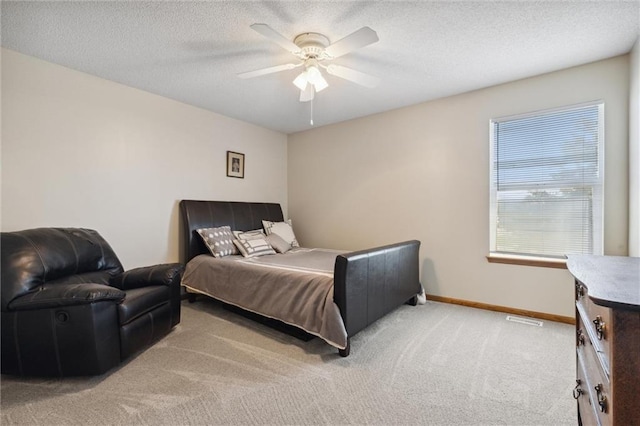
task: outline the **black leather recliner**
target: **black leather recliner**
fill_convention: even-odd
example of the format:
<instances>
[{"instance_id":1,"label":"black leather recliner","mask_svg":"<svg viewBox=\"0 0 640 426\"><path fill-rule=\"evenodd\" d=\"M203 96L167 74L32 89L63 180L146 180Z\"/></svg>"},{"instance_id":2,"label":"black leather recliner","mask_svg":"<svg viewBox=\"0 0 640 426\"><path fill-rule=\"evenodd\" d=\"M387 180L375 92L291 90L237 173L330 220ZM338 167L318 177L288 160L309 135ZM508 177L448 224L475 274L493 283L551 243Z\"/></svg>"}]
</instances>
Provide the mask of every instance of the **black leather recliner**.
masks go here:
<instances>
[{"instance_id":1,"label":"black leather recliner","mask_svg":"<svg viewBox=\"0 0 640 426\"><path fill-rule=\"evenodd\" d=\"M124 272L121 263L110 246L95 230L75 228L40 228L21 231L1 233L0 248L1 260L1 370L3 374L35 376L64 376L95 375L103 373L168 333L180 320L180 282L183 269L180 264L166 264L134 269Z\"/></svg>"}]
</instances>

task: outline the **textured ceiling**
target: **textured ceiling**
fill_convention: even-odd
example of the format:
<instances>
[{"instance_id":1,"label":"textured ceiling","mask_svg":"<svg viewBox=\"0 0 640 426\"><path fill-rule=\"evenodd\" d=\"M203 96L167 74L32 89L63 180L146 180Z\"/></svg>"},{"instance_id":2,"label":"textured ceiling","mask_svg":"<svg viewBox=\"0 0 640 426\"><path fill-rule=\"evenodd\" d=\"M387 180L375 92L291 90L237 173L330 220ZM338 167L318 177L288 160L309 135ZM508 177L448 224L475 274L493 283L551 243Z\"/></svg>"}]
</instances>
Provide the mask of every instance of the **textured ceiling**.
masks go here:
<instances>
[{"instance_id":1,"label":"textured ceiling","mask_svg":"<svg viewBox=\"0 0 640 426\"><path fill-rule=\"evenodd\" d=\"M302 32L320 32L333 42L366 25L377 31L380 41L337 59L333 62L381 77L382 83L375 89L364 88L330 75L326 76L329 88L317 94L313 104L315 126L334 123L619 55L629 52L640 33L640 1L451 1L437 2L257 1L145 2L136 1L86 2L61 2L1 1L2 46L32 56L248 122L286 133L309 129L309 103L299 103L299 91L291 84L300 68L246 80L236 77L237 73L292 62L293 55L251 29L251 23L265 23L291 40Z\"/></svg>"}]
</instances>

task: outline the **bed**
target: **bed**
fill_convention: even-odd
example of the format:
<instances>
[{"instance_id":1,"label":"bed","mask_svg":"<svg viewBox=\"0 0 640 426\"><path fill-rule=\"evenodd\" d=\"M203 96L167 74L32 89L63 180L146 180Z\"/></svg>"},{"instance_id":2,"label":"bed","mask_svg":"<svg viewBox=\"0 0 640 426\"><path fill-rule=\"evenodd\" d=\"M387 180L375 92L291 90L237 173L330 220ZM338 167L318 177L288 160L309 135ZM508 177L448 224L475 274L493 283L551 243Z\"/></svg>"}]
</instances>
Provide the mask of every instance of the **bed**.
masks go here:
<instances>
[{"instance_id":1,"label":"bed","mask_svg":"<svg viewBox=\"0 0 640 426\"><path fill-rule=\"evenodd\" d=\"M282 254L248 257L234 255L217 258L213 256L198 233L199 229L229 226L232 231L249 231L263 229L263 221L274 223L285 223L280 204L266 203L190 200L181 200L180 205L180 260L185 266L182 283L189 294L202 294L261 316L274 319L298 328L321 338L336 348L341 356L348 356L351 348L350 338L375 321L405 303L415 305L423 289L419 281L418 253L421 242L412 240L359 251L349 252L311 248L295 248Z\"/></svg>"}]
</instances>

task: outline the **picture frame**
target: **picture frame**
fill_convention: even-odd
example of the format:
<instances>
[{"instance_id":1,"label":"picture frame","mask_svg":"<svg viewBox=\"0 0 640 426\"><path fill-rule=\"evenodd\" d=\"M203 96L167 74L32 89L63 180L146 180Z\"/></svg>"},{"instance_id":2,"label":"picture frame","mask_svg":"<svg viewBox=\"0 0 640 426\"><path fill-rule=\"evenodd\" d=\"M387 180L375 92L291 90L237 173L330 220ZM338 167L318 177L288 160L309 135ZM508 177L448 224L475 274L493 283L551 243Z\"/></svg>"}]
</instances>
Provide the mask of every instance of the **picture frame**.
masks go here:
<instances>
[{"instance_id":1,"label":"picture frame","mask_svg":"<svg viewBox=\"0 0 640 426\"><path fill-rule=\"evenodd\" d=\"M227 151L227 176L237 178L244 178L245 155L241 153L231 151Z\"/></svg>"}]
</instances>

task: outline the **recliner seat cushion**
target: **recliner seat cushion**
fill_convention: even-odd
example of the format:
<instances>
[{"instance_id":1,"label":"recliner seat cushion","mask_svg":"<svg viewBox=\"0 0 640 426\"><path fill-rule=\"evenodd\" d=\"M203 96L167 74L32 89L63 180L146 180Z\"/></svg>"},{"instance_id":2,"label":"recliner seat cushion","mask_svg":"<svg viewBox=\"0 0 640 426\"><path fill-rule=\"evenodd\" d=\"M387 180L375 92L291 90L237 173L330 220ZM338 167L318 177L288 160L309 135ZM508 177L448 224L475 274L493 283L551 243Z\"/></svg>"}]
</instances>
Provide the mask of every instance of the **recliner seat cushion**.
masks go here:
<instances>
[{"instance_id":1,"label":"recliner seat cushion","mask_svg":"<svg viewBox=\"0 0 640 426\"><path fill-rule=\"evenodd\" d=\"M118 306L119 324L123 325L127 324L139 317L153 310L163 304L169 304L170 288L161 284L160 286L152 286L127 290L125 299Z\"/></svg>"},{"instance_id":2,"label":"recliner seat cushion","mask_svg":"<svg viewBox=\"0 0 640 426\"><path fill-rule=\"evenodd\" d=\"M168 333L171 328L171 309L168 302L138 317L127 324L120 326L120 342L121 358L125 359L156 341Z\"/></svg>"}]
</instances>

